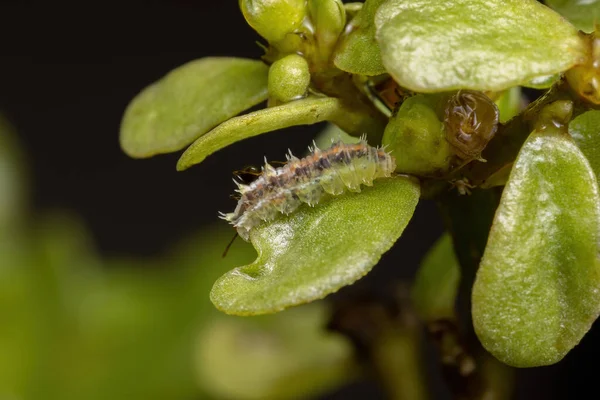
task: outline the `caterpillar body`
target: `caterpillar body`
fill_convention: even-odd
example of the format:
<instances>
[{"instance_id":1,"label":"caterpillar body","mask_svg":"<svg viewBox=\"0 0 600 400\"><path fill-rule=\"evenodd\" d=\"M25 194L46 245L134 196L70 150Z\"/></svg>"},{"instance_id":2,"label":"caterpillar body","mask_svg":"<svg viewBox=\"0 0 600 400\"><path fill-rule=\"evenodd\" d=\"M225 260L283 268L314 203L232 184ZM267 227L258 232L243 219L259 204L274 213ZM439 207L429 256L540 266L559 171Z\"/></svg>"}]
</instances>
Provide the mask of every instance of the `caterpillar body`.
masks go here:
<instances>
[{"instance_id":1,"label":"caterpillar body","mask_svg":"<svg viewBox=\"0 0 600 400\"><path fill-rule=\"evenodd\" d=\"M361 192L361 185L371 186L376 178L390 177L395 168L395 159L383 149L369 146L364 138L357 144L345 144L340 141L334 142L330 148L323 150L309 147L311 154L300 159L289 153L286 164L279 168L274 168L266 162L259 177L248 186L234 181L239 186L237 191L241 196L233 213L220 213L222 218L231 223L244 240L248 240L251 229L264 221L273 220L279 214L291 214L303 203L313 206L319 202L324 195L340 195L346 190L353 192Z\"/></svg>"}]
</instances>

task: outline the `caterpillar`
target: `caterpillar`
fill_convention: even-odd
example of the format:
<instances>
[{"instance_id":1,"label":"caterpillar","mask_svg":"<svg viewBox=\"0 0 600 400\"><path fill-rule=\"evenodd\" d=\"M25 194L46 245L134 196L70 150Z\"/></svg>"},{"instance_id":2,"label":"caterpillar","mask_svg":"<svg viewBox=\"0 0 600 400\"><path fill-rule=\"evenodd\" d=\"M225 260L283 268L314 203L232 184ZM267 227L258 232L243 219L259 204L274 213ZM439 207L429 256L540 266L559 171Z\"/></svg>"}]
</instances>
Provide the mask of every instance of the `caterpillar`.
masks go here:
<instances>
[{"instance_id":1,"label":"caterpillar","mask_svg":"<svg viewBox=\"0 0 600 400\"><path fill-rule=\"evenodd\" d=\"M287 156L287 163L278 168L271 167L266 160L260 176L247 186L233 179L238 187L237 191L241 196L233 213L220 213L220 217L233 225L240 237L247 241L251 230L262 222L272 220L279 214L291 214L303 203L313 206L317 204L325 194L340 195L346 190L353 192L361 192L361 185L372 186L374 180L383 177L390 177L395 168L395 159L383 148L370 147L363 136L358 144L346 144L340 141L334 142L331 147L325 150L318 149L316 145L309 147L310 155L300 159L294 156L290 151Z\"/></svg>"}]
</instances>

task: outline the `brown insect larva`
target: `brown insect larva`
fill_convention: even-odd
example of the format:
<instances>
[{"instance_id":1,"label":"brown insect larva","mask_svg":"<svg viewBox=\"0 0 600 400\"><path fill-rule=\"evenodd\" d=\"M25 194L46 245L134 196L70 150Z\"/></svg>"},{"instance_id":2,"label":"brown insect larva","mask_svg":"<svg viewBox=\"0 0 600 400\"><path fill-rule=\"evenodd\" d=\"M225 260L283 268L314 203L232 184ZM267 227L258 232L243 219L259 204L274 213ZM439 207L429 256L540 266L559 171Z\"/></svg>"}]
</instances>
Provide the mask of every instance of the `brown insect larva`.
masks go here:
<instances>
[{"instance_id":1,"label":"brown insect larva","mask_svg":"<svg viewBox=\"0 0 600 400\"><path fill-rule=\"evenodd\" d=\"M499 119L499 112L496 104L481 92L466 90L460 90L448 100L445 113L446 139L452 146L455 153L461 160L465 161L475 159L481 159L481 153L497 131Z\"/></svg>"}]
</instances>

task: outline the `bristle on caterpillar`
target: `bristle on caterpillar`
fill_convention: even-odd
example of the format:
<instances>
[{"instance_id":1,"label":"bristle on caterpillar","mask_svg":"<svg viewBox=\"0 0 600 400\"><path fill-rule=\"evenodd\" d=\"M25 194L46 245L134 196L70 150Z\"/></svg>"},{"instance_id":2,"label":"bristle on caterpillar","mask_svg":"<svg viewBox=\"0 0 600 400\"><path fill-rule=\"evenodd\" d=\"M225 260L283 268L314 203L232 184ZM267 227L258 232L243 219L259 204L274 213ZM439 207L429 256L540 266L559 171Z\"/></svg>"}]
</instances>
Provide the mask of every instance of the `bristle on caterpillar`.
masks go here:
<instances>
[{"instance_id":1,"label":"bristle on caterpillar","mask_svg":"<svg viewBox=\"0 0 600 400\"><path fill-rule=\"evenodd\" d=\"M355 144L346 144L340 141L334 142L330 148L321 151L314 143L310 148L311 154L301 159L295 157L289 151L286 164L278 168L271 167L266 160L260 176L247 186L235 181L241 196L234 213L220 213L220 218L228 221L236 228L238 233L244 240L248 240L250 230L262 222L272 220L280 214L291 214L303 203L313 206L317 204L324 195L341 195L344 191L361 192L361 185L372 186L374 179L391 176L395 168L395 159L383 149L369 146L363 137L360 142Z\"/></svg>"}]
</instances>

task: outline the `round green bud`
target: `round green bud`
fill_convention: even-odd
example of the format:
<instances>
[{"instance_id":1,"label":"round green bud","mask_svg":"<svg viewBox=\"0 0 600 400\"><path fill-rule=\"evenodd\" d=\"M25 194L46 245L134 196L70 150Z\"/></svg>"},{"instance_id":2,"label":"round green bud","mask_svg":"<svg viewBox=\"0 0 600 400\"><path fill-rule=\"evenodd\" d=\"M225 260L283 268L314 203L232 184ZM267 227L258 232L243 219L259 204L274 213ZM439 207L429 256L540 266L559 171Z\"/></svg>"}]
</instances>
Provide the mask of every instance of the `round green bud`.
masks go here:
<instances>
[{"instance_id":1,"label":"round green bud","mask_svg":"<svg viewBox=\"0 0 600 400\"><path fill-rule=\"evenodd\" d=\"M302 56L294 54L285 57L273 63L269 69L268 82L268 90L271 97L282 102L287 102L304 97L310 83L310 75L308 63Z\"/></svg>"},{"instance_id":2,"label":"round green bud","mask_svg":"<svg viewBox=\"0 0 600 400\"><path fill-rule=\"evenodd\" d=\"M286 35L295 31L302 23L307 13L305 0L239 0L239 4L242 12L248 24L262 36L270 42L278 42L284 39Z\"/></svg>"},{"instance_id":3,"label":"round green bud","mask_svg":"<svg viewBox=\"0 0 600 400\"><path fill-rule=\"evenodd\" d=\"M416 95L405 100L396 114L390 120L385 130L382 142L396 158L396 171L400 173L429 176L447 170L453 155L451 148L445 137L444 125L434 110L431 99L424 95Z\"/></svg>"}]
</instances>

